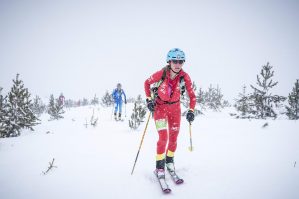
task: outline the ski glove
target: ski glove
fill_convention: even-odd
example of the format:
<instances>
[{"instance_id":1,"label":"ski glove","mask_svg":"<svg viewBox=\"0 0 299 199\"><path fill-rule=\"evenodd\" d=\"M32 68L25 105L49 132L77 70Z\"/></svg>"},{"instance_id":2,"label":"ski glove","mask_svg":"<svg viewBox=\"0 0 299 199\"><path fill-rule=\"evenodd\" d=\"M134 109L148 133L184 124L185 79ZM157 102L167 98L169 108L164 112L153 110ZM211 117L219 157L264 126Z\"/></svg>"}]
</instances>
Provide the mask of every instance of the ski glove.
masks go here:
<instances>
[{"instance_id":1,"label":"ski glove","mask_svg":"<svg viewBox=\"0 0 299 199\"><path fill-rule=\"evenodd\" d=\"M146 100L147 104L147 108L152 112L154 111L155 107L155 102L153 100L147 99Z\"/></svg>"},{"instance_id":2,"label":"ski glove","mask_svg":"<svg viewBox=\"0 0 299 199\"><path fill-rule=\"evenodd\" d=\"M187 113L186 118L189 123L192 123L190 122L194 121L194 116L195 118L194 112L191 110L190 109Z\"/></svg>"},{"instance_id":3,"label":"ski glove","mask_svg":"<svg viewBox=\"0 0 299 199\"><path fill-rule=\"evenodd\" d=\"M125 104L127 104L127 100L125 100Z\"/></svg>"}]
</instances>

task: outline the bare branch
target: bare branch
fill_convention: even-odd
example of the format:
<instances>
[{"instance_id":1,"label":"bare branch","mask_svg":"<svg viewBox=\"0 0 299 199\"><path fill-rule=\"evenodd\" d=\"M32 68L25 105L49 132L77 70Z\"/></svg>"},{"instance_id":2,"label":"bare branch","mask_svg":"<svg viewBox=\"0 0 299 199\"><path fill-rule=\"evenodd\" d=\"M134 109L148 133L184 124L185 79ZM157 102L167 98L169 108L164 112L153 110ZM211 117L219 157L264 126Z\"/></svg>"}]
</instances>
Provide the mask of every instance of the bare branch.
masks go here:
<instances>
[{"instance_id":1,"label":"bare branch","mask_svg":"<svg viewBox=\"0 0 299 199\"><path fill-rule=\"evenodd\" d=\"M52 165L54 164L54 160L56 159L53 158L52 162L49 162L49 166L47 170L48 171L42 172L45 176L52 168L57 168L57 166Z\"/></svg>"}]
</instances>

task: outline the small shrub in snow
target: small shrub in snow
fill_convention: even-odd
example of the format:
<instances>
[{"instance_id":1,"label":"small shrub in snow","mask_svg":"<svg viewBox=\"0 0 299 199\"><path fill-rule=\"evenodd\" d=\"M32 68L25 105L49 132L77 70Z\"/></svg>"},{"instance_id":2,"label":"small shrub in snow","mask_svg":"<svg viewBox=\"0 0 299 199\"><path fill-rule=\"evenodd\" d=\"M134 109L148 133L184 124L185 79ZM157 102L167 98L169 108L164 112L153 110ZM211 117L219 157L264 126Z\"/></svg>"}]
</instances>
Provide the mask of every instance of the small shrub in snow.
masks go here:
<instances>
[{"instance_id":1,"label":"small shrub in snow","mask_svg":"<svg viewBox=\"0 0 299 199\"><path fill-rule=\"evenodd\" d=\"M93 99L91 101L91 105L95 105L94 106L99 104L99 100L97 96L95 95Z\"/></svg>"},{"instance_id":2,"label":"small shrub in snow","mask_svg":"<svg viewBox=\"0 0 299 199\"><path fill-rule=\"evenodd\" d=\"M37 96L33 99L33 103L31 107L31 108L34 114L38 116L38 117L43 113L44 113L46 109L46 105L44 104L43 103L40 97L38 96Z\"/></svg>"},{"instance_id":3,"label":"small shrub in snow","mask_svg":"<svg viewBox=\"0 0 299 199\"><path fill-rule=\"evenodd\" d=\"M241 93L239 93L239 98L234 100L236 101L236 102L234 106L238 112L240 114L235 114L231 116L236 116L236 118L240 118L243 119L247 118L251 118L253 117L252 112L250 101L250 97L249 96L246 92L246 87L244 84L243 88L243 92Z\"/></svg>"},{"instance_id":4,"label":"small shrub in snow","mask_svg":"<svg viewBox=\"0 0 299 199\"><path fill-rule=\"evenodd\" d=\"M129 121L129 127L134 130L138 128L143 120L146 114L146 107L143 100L142 101L141 95L139 95L134 103L134 106L133 111L131 117L131 119Z\"/></svg>"},{"instance_id":5,"label":"small shrub in snow","mask_svg":"<svg viewBox=\"0 0 299 199\"><path fill-rule=\"evenodd\" d=\"M94 114L94 110L93 108L93 113L90 120L90 125L94 127L96 127L98 122L98 117L95 117Z\"/></svg>"},{"instance_id":6,"label":"small shrub in snow","mask_svg":"<svg viewBox=\"0 0 299 199\"><path fill-rule=\"evenodd\" d=\"M112 94L110 94L107 90L106 92L102 98L101 99L101 105L105 107L107 107L112 106L114 102L113 99Z\"/></svg>"},{"instance_id":7,"label":"small shrub in snow","mask_svg":"<svg viewBox=\"0 0 299 199\"><path fill-rule=\"evenodd\" d=\"M196 96L197 103L199 107L201 107L202 110L210 109L216 111L220 111L225 107L227 107L231 105L227 101L223 99L223 95L219 86L217 84L217 88L214 88L211 84L207 91L203 91L200 87L199 91Z\"/></svg>"},{"instance_id":8,"label":"small shrub in snow","mask_svg":"<svg viewBox=\"0 0 299 199\"><path fill-rule=\"evenodd\" d=\"M52 94L50 97L48 108L48 113L50 116L50 120L57 120L63 118L62 114L66 113L65 112L63 109L63 105L60 103L59 99L54 100L54 96Z\"/></svg>"}]
</instances>

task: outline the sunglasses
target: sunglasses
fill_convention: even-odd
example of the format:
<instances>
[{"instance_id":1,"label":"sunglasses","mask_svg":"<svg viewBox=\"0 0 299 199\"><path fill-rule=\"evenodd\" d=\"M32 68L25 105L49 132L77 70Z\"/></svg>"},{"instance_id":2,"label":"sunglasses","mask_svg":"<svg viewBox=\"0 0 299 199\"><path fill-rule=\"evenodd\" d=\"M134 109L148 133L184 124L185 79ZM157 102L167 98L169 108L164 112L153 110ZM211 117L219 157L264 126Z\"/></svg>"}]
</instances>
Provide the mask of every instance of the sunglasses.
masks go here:
<instances>
[{"instance_id":1,"label":"sunglasses","mask_svg":"<svg viewBox=\"0 0 299 199\"><path fill-rule=\"evenodd\" d=\"M172 60L172 63L177 64L177 63L182 64L184 63L184 60Z\"/></svg>"}]
</instances>

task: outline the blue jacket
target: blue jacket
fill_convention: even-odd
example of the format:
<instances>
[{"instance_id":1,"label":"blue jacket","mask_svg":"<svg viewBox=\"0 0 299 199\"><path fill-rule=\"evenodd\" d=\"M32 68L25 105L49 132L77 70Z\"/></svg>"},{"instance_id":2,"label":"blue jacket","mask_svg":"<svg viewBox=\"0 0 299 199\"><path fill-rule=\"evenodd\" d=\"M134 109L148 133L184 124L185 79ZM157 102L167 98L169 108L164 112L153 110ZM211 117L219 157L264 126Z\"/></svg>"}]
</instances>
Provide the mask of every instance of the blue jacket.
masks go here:
<instances>
[{"instance_id":1,"label":"blue jacket","mask_svg":"<svg viewBox=\"0 0 299 199\"><path fill-rule=\"evenodd\" d=\"M112 94L113 98L115 103L121 103L123 101L122 96L124 96L124 100L126 103L126 96L124 91L123 90L123 89L118 90L117 88L115 89L114 90Z\"/></svg>"}]
</instances>

